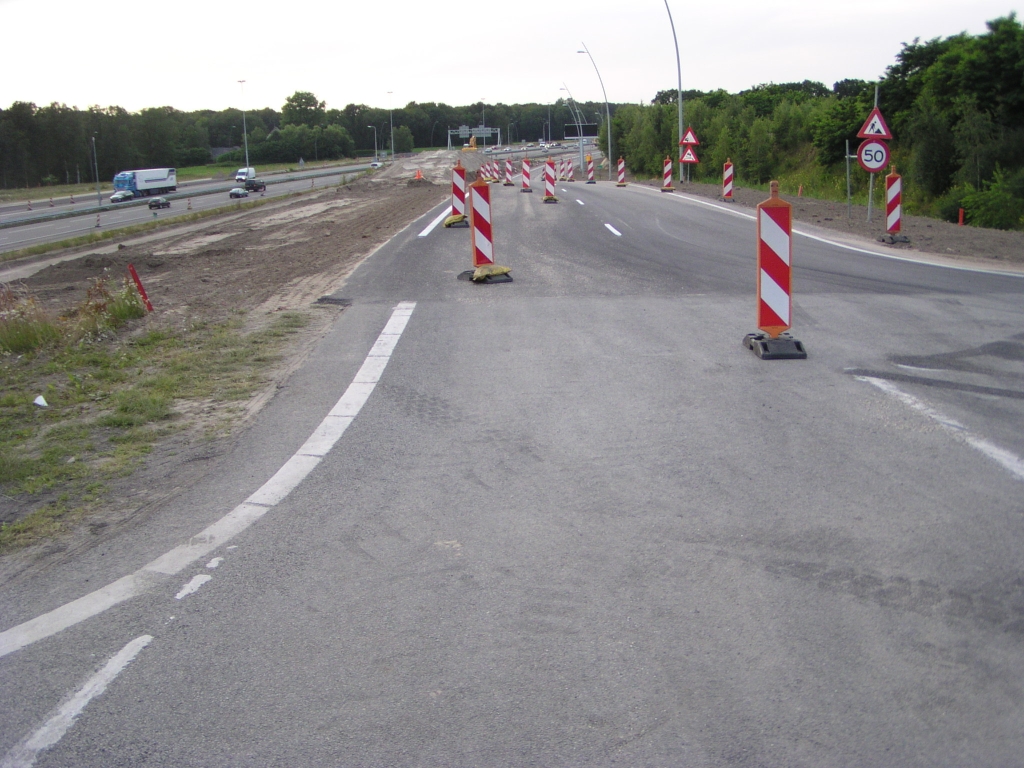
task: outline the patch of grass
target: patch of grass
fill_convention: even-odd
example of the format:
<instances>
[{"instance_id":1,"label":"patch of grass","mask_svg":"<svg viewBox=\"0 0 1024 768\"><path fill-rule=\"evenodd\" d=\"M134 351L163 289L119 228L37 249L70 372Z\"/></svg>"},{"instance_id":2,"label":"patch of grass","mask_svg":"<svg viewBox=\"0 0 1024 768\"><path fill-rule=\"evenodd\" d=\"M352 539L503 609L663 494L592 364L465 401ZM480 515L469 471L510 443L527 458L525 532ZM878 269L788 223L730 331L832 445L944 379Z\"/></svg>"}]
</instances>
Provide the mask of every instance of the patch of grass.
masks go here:
<instances>
[{"instance_id":1,"label":"patch of grass","mask_svg":"<svg viewBox=\"0 0 1024 768\"><path fill-rule=\"evenodd\" d=\"M65 333L59 343L24 354L0 356L0 494L24 498L48 492L61 494L61 503L43 503L23 520L0 529L0 551L60 533L102 502L113 480L134 472L159 439L187 426L185 405L189 400L225 404L248 399L266 383L266 366L276 361L287 338L309 323L307 314L295 312L279 314L266 329L244 334L241 316L221 325L197 324L175 331L155 329L133 338L107 329L103 335L85 334L76 339ZM117 294L97 290L73 319L80 320L105 302L108 308ZM204 425L210 437L226 432L226 422ZM41 408L31 402L39 392L45 395L49 407ZM128 328L138 322L129 319L117 327Z\"/></svg>"}]
</instances>

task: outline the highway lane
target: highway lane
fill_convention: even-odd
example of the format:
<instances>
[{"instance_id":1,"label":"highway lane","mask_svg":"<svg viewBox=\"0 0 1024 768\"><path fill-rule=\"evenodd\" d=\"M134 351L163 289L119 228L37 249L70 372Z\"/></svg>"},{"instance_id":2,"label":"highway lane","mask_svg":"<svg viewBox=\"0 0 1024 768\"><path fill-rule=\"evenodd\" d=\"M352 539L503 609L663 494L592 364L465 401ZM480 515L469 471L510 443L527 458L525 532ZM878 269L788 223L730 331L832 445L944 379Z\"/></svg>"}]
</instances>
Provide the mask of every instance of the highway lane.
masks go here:
<instances>
[{"instance_id":1,"label":"highway lane","mask_svg":"<svg viewBox=\"0 0 1024 768\"><path fill-rule=\"evenodd\" d=\"M53 198L54 207L50 208L47 198L38 199L37 195L42 192L28 193L25 200L0 204L0 223L43 217L52 214L75 211L95 214L97 206L97 195L94 187L91 192L78 195L72 204L69 197L59 197ZM170 196L181 196L206 194L213 190L227 190L236 185L231 179L216 180L205 179L178 183L176 192ZM284 180L293 180L323 173L330 173L332 169L312 168L291 172L279 172L259 175L271 185ZM339 166L336 172L357 173L371 169L368 163ZM102 206L110 206L109 197L114 192L109 182L104 182L103 191L100 197ZM26 208L29 196L33 201L33 209L30 213Z\"/></svg>"},{"instance_id":2,"label":"highway lane","mask_svg":"<svg viewBox=\"0 0 1024 768\"><path fill-rule=\"evenodd\" d=\"M310 189L313 185L321 187L339 184L341 180L353 178L357 174L346 172L314 178L305 178L268 184L265 193L251 192L248 198L231 199L227 191L188 198L172 199L172 208L150 210L146 204L125 206L115 206L100 213L100 229L126 227L160 218L174 218L194 212L219 208L233 209L242 203L262 197L275 198ZM96 231L96 211L90 214L9 228L0 230L0 253L19 249L40 243L62 240L89 234Z\"/></svg>"},{"instance_id":3,"label":"highway lane","mask_svg":"<svg viewBox=\"0 0 1024 768\"><path fill-rule=\"evenodd\" d=\"M11 706L0 715L1 751L36 731L58 704L132 640L152 638L52 748L39 754L37 765L325 764L348 765L855 765L1016 764L1020 751L1024 593L1021 586L1023 476L980 445L1022 456L1021 278L917 265L796 238L795 333L810 349L807 362L764 362L739 345L753 324L753 222L647 189L559 183L559 204L493 185L496 261L513 267L514 283L479 287L455 280L470 260L467 231L437 229L419 237L434 211L379 251L335 295L353 302L306 366L289 381L220 470L144 525L29 583L5 586L0 601L8 623L26 619L124 575L199 532L253 492L298 450L354 379L399 302L415 302L378 382L333 450L259 521L171 576L157 579L136 598L0 659L0 689Z\"/></svg>"}]
</instances>

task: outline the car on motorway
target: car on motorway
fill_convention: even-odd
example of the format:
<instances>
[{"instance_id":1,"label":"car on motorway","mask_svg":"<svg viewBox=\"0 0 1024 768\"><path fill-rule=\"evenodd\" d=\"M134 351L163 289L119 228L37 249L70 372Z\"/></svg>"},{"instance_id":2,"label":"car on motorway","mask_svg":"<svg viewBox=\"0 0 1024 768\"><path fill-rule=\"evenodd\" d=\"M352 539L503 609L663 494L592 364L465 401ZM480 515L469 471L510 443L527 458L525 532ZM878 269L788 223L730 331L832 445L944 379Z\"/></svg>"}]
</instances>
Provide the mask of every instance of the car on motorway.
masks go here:
<instances>
[{"instance_id":1,"label":"car on motorway","mask_svg":"<svg viewBox=\"0 0 1024 768\"><path fill-rule=\"evenodd\" d=\"M246 191L266 191L266 182L259 179L246 179L244 187Z\"/></svg>"},{"instance_id":2,"label":"car on motorway","mask_svg":"<svg viewBox=\"0 0 1024 768\"><path fill-rule=\"evenodd\" d=\"M382 167L383 167L383 163L378 161L374 161L370 163L370 167L373 169L378 169Z\"/></svg>"},{"instance_id":3,"label":"car on motorway","mask_svg":"<svg viewBox=\"0 0 1024 768\"><path fill-rule=\"evenodd\" d=\"M237 198L248 197L248 192L245 188L237 187L230 190L229 195L230 198Z\"/></svg>"},{"instance_id":4,"label":"car on motorway","mask_svg":"<svg viewBox=\"0 0 1024 768\"><path fill-rule=\"evenodd\" d=\"M150 200L148 204L149 209L171 208L171 202L163 197L155 197Z\"/></svg>"},{"instance_id":5,"label":"car on motorway","mask_svg":"<svg viewBox=\"0 0 1024 768\"><path fill-rule=\"evenodd\" d=\"M493 153L493 149L491 148L487 148L485 149L484 150L484 154L491 154Z\"/></svg>"},{"instance_id":6,"label":"car on motorway","mask_svg":"<svg viewBox=\"0 0 1024 768\"><path fill-rule=\"evenodd\" d=\"M133 192L129 190L121 190L111 195L109 199L111 203L118 203L130 200L134 198Z\"/></svg>"}]
</instances>

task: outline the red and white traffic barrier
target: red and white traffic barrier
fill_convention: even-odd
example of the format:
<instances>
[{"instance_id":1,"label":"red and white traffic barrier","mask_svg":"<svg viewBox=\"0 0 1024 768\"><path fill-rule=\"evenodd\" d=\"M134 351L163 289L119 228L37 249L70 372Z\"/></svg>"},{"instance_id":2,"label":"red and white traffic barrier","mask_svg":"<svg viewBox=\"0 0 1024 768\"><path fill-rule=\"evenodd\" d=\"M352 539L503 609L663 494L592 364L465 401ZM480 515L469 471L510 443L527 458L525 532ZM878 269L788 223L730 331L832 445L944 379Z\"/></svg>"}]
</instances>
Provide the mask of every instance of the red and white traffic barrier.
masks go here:
<instances>
[{"instance_id":1,"label":"red and white traffic barrier","mask_svg":"<svg viewBox=\"0 0 1024 768\"><path fill-rule=\"evenodd\" d=\"M504 186L514 186L513 179L513 162L510 156L509 158L506 158L505 167L505 177Z\"/></svg>"},{"instance_id":2,"label":"red and white traffic barrier","mask_svg":"<svg viewBox=\"0 0 1024 768\"><path fill-rule=\"evenodd\" d=\"M778 181L772 181L770 187L770 198L757 206L758 271L757 292L757 324L760 329L774 339L791 327L791 306L792 205L778 197Z\"/></svg>"},{"instance_id":3,"label":"red and white traffic barrier","mask_svg":"<svg viewBox=\"0 0 1024 768\"><path fill-rule=\"evenodd\" d=\"M52 196L50 199L49 197L49 207L54 207L54 204Z\"/></svg>"},{"instance_id":4,"label":"red and white traffic barrier","mask_svg":"<svg viewBox=\"0 0 1024 768\"><path fill-rule=\"evenodd\" d=\"M673 167L671 157L667 156L666 157L663 163L663 185L661 189L662 192L674 192L674 188L672 185Z\"/></svg>"},{"instance_id":5,"label":"red and white traffic barrier","mask_svg":"<svg viewBox=\"0 0 1024 768\"><path fill-rule=\"evenodd\" d=\"M722 196L725 201L733 202L734 174L734 167L729 157L723 166L723 179Z\"/></svg>"},{"instance_id":6,"label":"red and white traffic barrier","mask_svg":"<svg viewBox=\"0 0 1024 768\"><path fill-rule=\"evenodd\" d=\"M470 214L471 244L474 268L493 263L493 238L490 199L490 189L486 181L479 179L469 186L470 202Z\"/></svg>"},{"instance_id":7,"label":"red and white traffic barrier","mask_svg":"<svg viewBox=\"0 0 1024 768\"><path fill-rule=\"evenodd\" d=\"M886 187L886 231L890 234L895 234L901 232L901 196L902 186L901 177L893 171L885 177Z\"/></svg>"},{"instance_id":8,"label":"red and white traffic barrier","mask_svg":"<svg viewBox=\"0 0 1024 768\"><path fill-rule=\"evenodd\" d=\"M625 164L624 160L621 156L618 160L617 176L618 180L616 186L621 187L626 187L625 172Z\"/></svg>"},{"instance_id":9,"label":"red and white traffic barrier","mask_svg":"<svg viewBox=\"0 0 1024 768\"><path fill-rule=\"evenodd\" d=\"M192 205L190 196L187 200L187 210L192 210Z\"/></svg>"},{"instance_id":10,"label":"red and white traffic barrier","mask_svg":"<svg viewBox=\"0 0 1024 768\"><path fill-rule=\"evenodd\" d=\"M524 158L522 162L522 186L520 191L526 193L532 193L530 173L531 175L531 164L529 158Z\"/></svg>"},{"instance_id":11,"label":"red and white traffic barrier","mask_svg":"<svg viewBox=\"0 0 1024 768\"><path fill-rule=\"evenodd\" d=\"M587 171L587 184L594 184L596 183L594 175L594 164L593 159L591 155L586 155Z\"/></svg>"},{"instance_id":12,"label":"red and white traffic barrier","mask_svg":"<svg viewBox=\"0 0 1024 768\"><path fill-rule=\"evenodd\" d=\"M465 204L466 190L465 167L461 165L461 160L459 160L453 169L452 176L452 189L451 216L464 216L466 211Z\"/></svg>"},{"instance_id":13,"label":"red and white traffic barrier","mask_svg":"<svg viewBox=\"0 0 1024 768\"><path fill-rule=\"evenodd\" d=\"M757 323L761 333L748 334L744 339L744 345L762 359L807 359L807 354L802 344L786 332L791 327L792 307L791 275L792 251L792 205L779 197L779 183L773 180L770 185L770 198L757 205Z\"/></svg>"},{"instance_id":14,"label":"red and white traffic barrier","mask_svg":"<svg viewBox=\"0 0 1024 768\"><path fill-rule=\"evenodd\" d=\"M544 179L545 187L545 194L543 200L546 203L557 203L558 199L555 195L555 175L556 173L554 160L549 157L546 162Z\"/></svg>"},{"instance_id":15,"label":"red and white traffic barrier","mask_svg":"<svg viewBox=\"0 0 1024 768\"><path fill-rule=\"evenodd\" d=\"M100 214L98 213L97 212L95 228L100 228L101 226L100 218Z\"/></svg>"},{"instance_id":16,"label":"red and white traffic barrier","mask_svg":"<svg viewBox=\"0 0 1024 768\"><path fill-rule=\"evenodd\" d=\"M75 203L74 198L72 193L71 195L69 195L71 205L74 205Z\"/></svg>"},{"instance_id":17,"label":"red and white traffic barrier","mask_svg":"<svg viewBox=\"0 0 1024 768\"><path fill-rule=\"evenodd\" d=\"M466 215L466 205L465 201L466 191L466 169L459 160L453 168L452 175L451 211L444 223L445 228L464 222Z\"/></svg>"},{"instance_id":18,"label":"red and white traffic barrier","mask_svg":"<svg viewBox=\"0 0 1024 768\"><path fill-rule=\"evenodd\" d=\"M575 166L573 161L570 157L567 162L567 181L575 183Z\"/></svg>"},{"instance_id":19,"label":"red and white traffic barrier","mask_svg":"<svg viewBox=\"0 0 1024 768\"><path fill-rule=\"evenodd\" d=\"M32 210L32 204L31 200L28 200L27 203L27 210L30 211Z\"/></svg>"}]
</instances>

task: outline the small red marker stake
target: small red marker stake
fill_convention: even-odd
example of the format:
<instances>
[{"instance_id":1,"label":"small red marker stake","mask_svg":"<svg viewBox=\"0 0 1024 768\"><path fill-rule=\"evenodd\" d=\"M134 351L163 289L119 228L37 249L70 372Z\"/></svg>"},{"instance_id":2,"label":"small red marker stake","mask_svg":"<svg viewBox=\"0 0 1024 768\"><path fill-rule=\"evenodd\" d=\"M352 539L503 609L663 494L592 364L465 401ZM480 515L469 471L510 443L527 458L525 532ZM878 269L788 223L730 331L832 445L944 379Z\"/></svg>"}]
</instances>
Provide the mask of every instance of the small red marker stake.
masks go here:
<instances>
[{"instance_id":1,"label":"small red marker stake","mask_svg":"<svg viewBox=\"0 0 1024 768\"><path fill-rule=\"evenodd\" d=\"M134 281L139 293L142 298L147 309L150 312L154 311L153 305L151 303L139 277L133 265L129 263L127 266L130 274Z\"/></svg>"}]
</instances>

